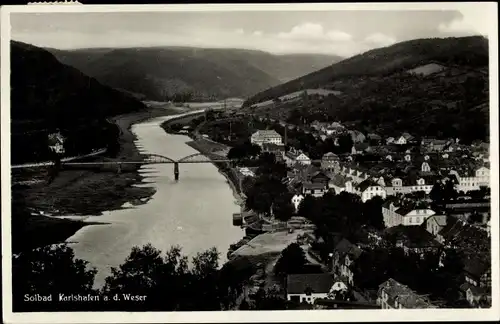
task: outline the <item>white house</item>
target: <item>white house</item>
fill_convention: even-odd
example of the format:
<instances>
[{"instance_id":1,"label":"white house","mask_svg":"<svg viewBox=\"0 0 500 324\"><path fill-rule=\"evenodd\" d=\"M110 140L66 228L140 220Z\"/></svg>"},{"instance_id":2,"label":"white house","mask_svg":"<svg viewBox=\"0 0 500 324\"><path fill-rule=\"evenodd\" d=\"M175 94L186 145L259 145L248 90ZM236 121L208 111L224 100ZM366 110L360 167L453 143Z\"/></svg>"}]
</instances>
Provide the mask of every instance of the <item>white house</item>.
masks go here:
<instances>
[{"instance_id":1,"label":"white house","mask_svg":"<svg viewBox=\"0 0 500 324\"><path fill-rule=\"evenodd\" d=\"M407 143L413 139L413 136L407 133L403 133L395 142L395 144L402 145L409 144Z\"/></svg>"},{"instance_id":2,"label":"white house","mask_svg":"<svg viewBox=\"0 0 500 324\"><path fill-rule=\"evenodd\" d=\"M304 197L304 196L300 194L296 194L292 197L291 201L295 208L295 212L298 212L298 208L299 208L301 202L303 201Z\"/></svg>"},{"instance_id":3,"label":"white house","mask_svg":"<svg viewBox=\"0 0 500 324\"><path fill-rule=\"evenodd\" d=\"M408 144L407 143L406 138L404 136L400 136L395 142L395 144L402 145Z\"/></svg>"},{"instance_id":4,"label":"white house","mask_svg":"<svg viewBox=\"0 0 500 324\"><path fill-rule=\"evenodd\" d=\"M418 206L413 203L403 206L397 206L392 202L385 202L382 207L382 211L384 223L387 228L401 225L406 226L418 226L423 224L426 220L428 218L434 215L436 213L434 211L426 206Z\"/></svg>"},{"instance_id":5,"label":"white house","mask_svg":"<svg viewBox=\"0 0 500 324\"><path fill-rule=\"evenodd\" d=\"M319 274L291 274L287 276L287 284L286 286L287 300L299 303L306 302L304 303L314 304L314 301L319 298L327 298L335 283L331 275L326 273Z\"/></svg>"},{"instance_id":6,"label":"white house","mask_svg":"<svg viewBox=\"0 0 500 324\"><path fill-rule=\"evenodd\" d=\"M356 186L355 187L355 193L358 194L361 198L362 202L365 202L371 199L376 196L381 196L384 200L386 197L387 193L384 187L383 187L377 183L369 179L363 181Z\"/></svg>"},{"instance_id":7,"label":"white house","mask_svg":"<svg viewBox=\"0 0 500 324\"><path fill-rule=\"evenodd\" d=\"M61 133L57 133L49 134L48 136L49 148L54 152L58 154L61 154L65 152L64 146L64 142L65 140Z\"/></svg>"},{"instance_id":8,"label":"white house","mask_svg":"<svg viewBox=\"0 0 500 324\"><path fill-rule=\"evenodd\" d=\"M238 168L238 170L243 176L254 177L255 177L255 173L247 167L240 167L242 168Z\"/></svg>"},{"instance_id":9,"label":"white house","mask_svg":"<svg viewBox=\"0 0 500 324\"><path fill-rule=\"evenodd\" d=\"M300 153L296 158L296 162L300 163L304 165L309 165L311 164L311 160L306 154L302 153Z\"/></svg>"},{"instance_id":10,"label":"white house","mask_svg":"<svg viewBox=\"0 0 500 324\"><path fill-rule=\"evenodd\" d=\"M323 184L321 183L307 182L302 184L302 191L303 195L308 196L306 195L311 195L315 197L321 197L329 190L328 185Z\"/></svg>"},{"instance_id":11,"label":"white house","mask_svg":"<svg viewBox=\"0 0 500 324\"><path fill-rule=\"evenodd\" d=\"M457 190L467 192L467 191L478 190L481 186L490 187L490 170L484 166L479 168L473 172L468 174L464 174L460 175L459 173L453 170L449 174L454 174L457 178L459 182L457 186Z\"/></svg>"},{"instance_id":12,"label":"white house","mask_svg":"<svg viewBox=\"0 0 500 324\"><path fill-rule=\"evenodd\" d=\"M434 236L437 236L440 231L446 226L447 222L447 216L445 215L434 215L429 217L428 217L426 221L426 228L427 232L428 232Z\"/></svg>"},{"instance_id":13,"label":"white house","mask_svg":"<svg viewBox=\"0 0 500 324\"><path fill-rule=\"evenodd\" d=\"M282 145L282 138L280 134L279 134L274 130L259 130L252 134L250 140L252 144L255 144L261 146L265 143L269 143L278 145Z\"/></svg>"}]
</instances>

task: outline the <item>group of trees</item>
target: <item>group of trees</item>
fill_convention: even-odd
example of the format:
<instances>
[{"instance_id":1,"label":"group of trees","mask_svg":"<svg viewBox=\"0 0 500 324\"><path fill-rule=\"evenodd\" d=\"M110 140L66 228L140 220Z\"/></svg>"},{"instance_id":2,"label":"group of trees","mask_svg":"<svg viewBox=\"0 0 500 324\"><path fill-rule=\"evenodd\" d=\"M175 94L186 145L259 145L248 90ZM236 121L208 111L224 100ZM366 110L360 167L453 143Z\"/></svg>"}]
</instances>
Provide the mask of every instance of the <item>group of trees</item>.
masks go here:
<instances>
[{"instance_id":1,"label":"group of trees","mask_svg":"<svg viewBox=\"0 0 500 324\"><path fill-rule=\"evenodd\" d=\"M142 110L146 108L143 103L124 93L101 84L96 80L81 73L73 68L62 64L46 50L30 45L18 42L12 42L11 47L13 58L11 63L12 69L11 115L12 119L12 163L19 163L47 160L47 135L60 129L66 139L65 146L67 155L78 155L96 149L110 146L116 152L117 132L105 119L110 116Z\"/></svg>"},{"instance_id":2,"label":"group of trees","mask_svg":"<svg viewBox=\"0 0 500 324\"><path fill-rule=\"evenodd\" d=\"M253 144L247 140L241 144L231 148L228 153L227 156L228 159L233 159L239 161L236 163L241 164L248 165L249 160L258 157L261 153L261 147L255 144Z\"/></svg>"},{"instance_id":3,"label":"group of trees","mask_svg":"<svg viewBox=\"0 0 500 324\"><path fill-rule=\"evenodd\" d=\"M317 233L320 237L327 238L331 232L342 233L344 237L349 237L355 234L357 230L363 226L378 229L384 229L383 217L381 212L383 200L381 197L377 196L363 203L358 195L345 192L339 194L329 191L321 197L306 196L299 206L299 215L306 217L312 221L317 227Z\"/></svg>"},{"instance_id":4,"label":"group of trees","mask_svg":"<svg viewBox=\"0 0 500 324\"><path fill-rule=\"evenodd\" d=\"M165 94L164 99L166 101L171 101L176 103L181 102L188 102L193 100L194 94L192 91L186 91L184 92L180 92L172 94Z\"/></svg>"},{"instance_id":5,"label":"group of trees","mask_svg":"<svg viewBox=\"0 0 500 324\"><path fill-rule=\"evenodd\" d=\"M460 298L459 288L463 280L462 270L463 266L462 257L456 250L450 249L439 249L428 251L423 254L415 252L409 252L405 253L402 248L379 248L365 249L356 261L353 271L354 273L354 281L359 288L369 290L377 290L380 284L390 278L410 287L415 290L418 294L427 295L433 300L447 301L450 306L458 306L457 302Z\"/></svg>"},{"instance_id":6,"label":"group of trees","mask_svg":"<svg viewBox=\"0 0 500 324\"><path fill-rule=\"evenodd\" d=\"M65 244L56 246L47 246L27 251L13 257L13 305L15 311L94 310L158 311L223 310L233 307L237 295L242 291L241 271L227 263L222 269L218 270L218 253L215 248L199 253L193 257L190 263L179 247L173 247L164 254L149 244L142 247L134 247L130 254L120 266L112 269L111 273L105 280L105 284L100 290L93 287L97 270L88 267L87 261L76 258L72 249ZM95 302L61 302L59 298L60 294L67 295L98 296L99 300ZM30 302L25 300L26 295L37 296L52 296L52 302ZM146 296L133 302L129 296Z\"/></svg>"},{"instance_id":7,"label":"group of trees","mask_svg":"<svg viewBox=\"0 0 500 324\"><path fill-rule=\"evenodd\" d=\"M418 40L397 44L393 46L374 50L364 54L356 56L314 73L267 90L247 100L246 105L284 95L298 90L304 87L323 87L330 86L344 93L335 102L321 101L303 100L295 101L293 105L302 105L304 110L295 112L291 110L290 121L294 123L310 122L311 115L325 122L330 115L334 115L341 120L354 122L356 128L362 131L386 133L407 131L414 135L422 134L444 138L454 138L460 136L465 144L475 139L485 140L488 135L488 128L483 126L488 124L488 75L479 70L488 68L488 44L486 39L477 37L473 38ZM442 65L444 72L425 75L417 73L407 73L412 69L429 65ZM445 49L455 49L445 53Z\"/></svg>"},{"instance_id":8,"label":"group of trees","mask_svg":"<svg viewBox=\"0 0 500 324\"><path fill-rule=\"evenodd\" d=\"M287 168L285 164L277 161L274 154L265 152L260 155L257 164L259 165L255 177L245 193L247 197L245 207L250 210L269 216L274 215L277 219L286 220L290 218L294 210L291 204L291 197L287 187L283 181L287 174Z\"/></svg>"},{"instance_id":9,"label":"group of trees","mask_svg":"<svg viewBox=\"0 0 500 324\"><path fill-rule=\"evenodd\" d=\"M304 273L306 268L307 260L304 251L298 243L291 243L282 251L280 256L274 268L275 274L283 278L290 274L297 274Z\"/></svg>"},{"instance_id":10,"label":"group of trees","mask_svg":"<svg viewBox=\"0 0 500 324\"><path fill-rule=\"evenodd\" d=\"M439 205L444 204L448 202L457 198L458 197L458 193L455 189L454 183L450 179L444 183L444 184L440 182L436 182L431 190L429 194L430 199L436 204Z\"/></svg>"}]
</instances>

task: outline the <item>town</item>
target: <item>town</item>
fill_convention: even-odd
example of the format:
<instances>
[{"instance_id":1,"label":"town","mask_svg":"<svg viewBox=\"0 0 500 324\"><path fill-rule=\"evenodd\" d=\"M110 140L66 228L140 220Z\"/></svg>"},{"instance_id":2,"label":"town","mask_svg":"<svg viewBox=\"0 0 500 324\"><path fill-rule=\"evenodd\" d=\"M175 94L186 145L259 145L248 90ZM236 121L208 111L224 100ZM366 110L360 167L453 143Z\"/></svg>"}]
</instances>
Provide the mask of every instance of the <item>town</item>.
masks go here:
<instances>
[{"instance_id":1,"label":"town","mask_svg":"<svg viewBox=\"0 0 500 324\"><path fill-rule=\"evenodd\" d=\"M15 6L1 6L3 48L11 51L1 63L8 76L1 98L7 99L5 146L11 152L3 155L2 173L10 184L10 193L3 201L3 252L7 283L6 322L15 322L29 313L39 322L41 313L79 312L78 321L94 312L139 313L182 321L203 311L204 321L232 321L231 316L249 315L252 321L289 314L293 321L323 321L354 321L376 309L377 319L414 320L416 313L407 309L434 309L425 315L457 320L497 318L498 230L495 179L498 164L496 146L495 55L496 33L485 28L497 8L489 3L423 4L420 11L397 3L394 8L359 4L340 5L295 3L293 11L280 5L211 6L208 10L195 5L147 9L89 10L38 12L36 4L26 12ZM306 310L356 310L352 312L310 312Z\"/></svg>"},{"instance_id":2,"label":"town","mask_svg":"<svg viewBox=\"0 0 500 324\"><path fill-rule=\"evenodd\" d=\"M459 138L441 139L412 136L409 132L385 136L373 133L365 134L346 127L339 121L331 122L314 121L307 126L298 126L280 121L227 109L207 112L204 117L193 120L182 130L196 132L199 140L213 146L212 138L224 146L215 148L236 162L229 167L236 176L231 179L240 190L242 211L234 216L234 222L246 229L247 237L232 246L228 255L233 259L246 255L245 246L276 243L271 236L290 237L275 252L282 249L274 270L261 270L247 286L243 308L263 296L286 297L286 307L327 308L402 308L489 307L491 302L489 144L476 141L467 145L461 143ZM304 145L305 137L313 138L312 145ZM258 242L266 234L272 243ZM287 264L276 271L280 263ZM179 130L182 125L172 125Z\"/></svg>"}]
</instances>

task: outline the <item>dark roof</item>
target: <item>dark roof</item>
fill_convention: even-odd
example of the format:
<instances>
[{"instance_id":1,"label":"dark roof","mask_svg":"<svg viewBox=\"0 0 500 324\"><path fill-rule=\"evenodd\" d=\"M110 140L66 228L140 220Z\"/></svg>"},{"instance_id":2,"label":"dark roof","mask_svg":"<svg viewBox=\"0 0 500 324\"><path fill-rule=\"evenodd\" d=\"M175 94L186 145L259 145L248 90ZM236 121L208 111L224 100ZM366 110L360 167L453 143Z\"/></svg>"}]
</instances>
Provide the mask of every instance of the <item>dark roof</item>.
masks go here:
<instances>
[{"instance_id":1,"label":"dark roof","mask_svg":"<svg viewBox=\"0 0 500 324\"><path fill-rule=\"evenodd\" d=\"M390 304L394 305L395 301L396 300L404 306L404 308L433 308L433 305L422 297L417 295L414 291L407 286L400 283L394 279L390 278L385 282L379 285L379 291L383 289L388 295L388 300Z\"/></svg>"},{"instance_id":2,"label":"dark roof","mask_svg":"<svg viewBox=\"0 0 500 324\"><path fill-rule=\"evenodd\" d=\"M311 177L312 180L312 178L321 177L325 178L330 179L330 177L322 171L320 170L317 171L313 172L310 177Z\"/></svg>"},{"instance_id":3,"label":"dark roof","mask_svg":"<svg viewBox=\"0 0 500 324\"><path fill-rule=\"evenodd\" d=\"M334 185L335 185L339 187L344 187L346 182L352 180L350 177L345 177L339 174L333 174L330 178L330 182Z\"/></svg>"},{"instance_id":4,"label":"dark roof","mask_svg":"<svg viewBox=\"0 0 500 324\"><path fill-rule=\"evenodd\" d=\"M369 146L369 144L364 142L362 143L358 143L354 144L354 148L358 151L362 151L366 150Z\"/></svg>"},{"instance_id":5,"label":"dark roof","mask_svg":"<svg viewBox=\"0 0 500 324\"><path fill-rule=\"evenodd\" d=\"M347 254L348 254L353 258L351 259L356 259L362 254L363 250L362 250L354 244L344 238L336 245L335 250L336 251L338 252L340 257L342 257Z\"/></svg>"},{"instance_id":6,"label":"dark roof","mask_svg":"<svg viewBox=\"0 0 500 324\"><path fill-rule=\"evenodd\" d=\"M483 261L476 257L474 257L467 259L464 263L464 270L469 273L477 277L479 277L485 273L489 270L491 266L489 262L487 262Z\"/></svg>"},{"instance_id":7,"label":"dark roof","mask_svg":"<svg viewBox=\"0 0 500 324\"><path fill-rule=\"evenodd\" d=\"M366 190L368 187L373 186L381 186L374 181L370 179L367 179L358 184L356 187L358 189L362 192Z\"/></svg>"},{"instance_id":8,"label":"dark roof","mask_svg":"<svg viewBox=\"0 0 500 324\"><path fill-rule=\"evenodd\" d=\"M287 276L287 294L300 294L304 293L309 290L313 293L328 293L333 285L334 283L333 277L329 274L324 273L320 274L291 274Z\"/></svg>"},{"instance_id":9,"label":"dark roof","mask_svg":"<svg viewBox=\"0 0 500 324\"><path fill-rule=\"evenodd\" d=\"M447 222L447 216L445 215L431 215L427 220L427 221L432 218L433 219L434 219L437 224L442 227L446 226Z\"/></svg>"},{"instance_id":10,"label":"dark roof","mask_svg":"<svg viewBox=\"0 0 500 324\"><path fill-rule=\"evenodd\" d=\"M476 255L479 253L489 253L490 249L490 240L485 232L473 226L471 226L465 222L454 217L448 217L447 224L439 233L446 241L459 248L467 254Z\"/></svg>"},{"instance_id":11,"label":"dark roof","mask_svg":"<svg viewBox=\"0 0 500 324\"><path fill-rule=\"evenodd\" d=\"M382 137L375 133L370 133L366 136L369 138L375 140L380 140L381 138Z\"/></svg>"},{"instance_id":12,"label":"dark roof","mask_svg":"<svg viewBox=\"0 0 500 324\"><path fill-rule=\"evenodd\" d=\"M415 137L410 134L406 132L401 135L402 136L407 140L411 140Z\"/></svg>"},{"instance_id":13,"label":"dark roof","mask_svg":"<svg viewBox=\"0 0 500 324\"><path fill-rule=\"evenodd\" d=\"M410 248L417 248L436 247L440 244L435 240L433 235L426 231L426 229L422 226L408 226L398 225L400 226L391 227L385 230L385 234L396 238L396 240L402 242L405 247Z\"/></svg>"},{"instance_id":14,"label":"dark roof","mask_svg":"<svg viewBox=\"0 0 500 324\"><path fill-rule=\"evenodd\" d=\"M337 155L331 152L327 152L329 153L325 153L322 158L324 160L337 160L340 158Z\"/></svg>"},{"instance_id":15,"label":"dark roof","mask_svg":"<svg viewBox=\"0 0 500 324\"><path fill-rule=\"evenodd\" d=\"M285 146L283 145L279 145L272 143L263 143L263 150L267 150L274 151L278 150L283 151L285 150Z\"/></svg>"},{"instance_id":16,"label":"dark roof","mask_svg":"<svg viewBox=\"0 0 500 324\"><path fill-rule=\"evenodd\" d=\"M400 215L404 216L411 212L413 210L431 209L428 203L423 202L419 202L411 201L413 202L405 203L394 211Z\"/></svg>"},{"instance_id":17,"label":"dark roof","mask_svg":"<svg viewBox=\"0 0 500 324\"><path fill-rule=\"evenodd\" d=\"M314 183L306 182L308 183L304 183L303 186L304 189L324 189L327 187L324 184L320 183Z\"/></svg>"}]
</instances>

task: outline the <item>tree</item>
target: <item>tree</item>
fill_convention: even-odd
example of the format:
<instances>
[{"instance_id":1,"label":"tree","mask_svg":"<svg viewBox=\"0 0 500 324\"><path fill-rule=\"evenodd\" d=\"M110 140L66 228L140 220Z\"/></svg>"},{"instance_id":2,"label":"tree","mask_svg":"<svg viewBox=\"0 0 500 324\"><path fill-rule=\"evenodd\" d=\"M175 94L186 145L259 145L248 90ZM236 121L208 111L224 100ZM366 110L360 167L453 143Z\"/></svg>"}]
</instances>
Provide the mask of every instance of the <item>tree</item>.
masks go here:
<instances>
[{"instance_id":1,"label":"tree","mask_svg":"<svg viewBox=\"0 0 500 324\"><path fill-rule=\"evenodd\" d=\"M305 217L309 219L312 219L316 214L318 205L316 202L316 198L312 196L308 195L301 201L299 205L298 212L299 215Z\"/></svg>"},{"instance_id":2,"label":"tree","mask_svg":"<svg viewBox=\"0 0 500 324\"><path fill-rule=\"evenodd\" d=\"M291 196L292 195L287 192L286 192L276 198L273 204L272 208L274 217L278 219L278 220L285 221L289 220L293 214L295 210L295 209L291 202Z\"/></svg>"},{"instance_id":3,"label":"tree","mask_svg":"<svg viewBox=\"0 0 500 324\"><path fill-rule=\"evenodd\" d=\"M455 186L453 182L451 180L447 180L445 183L443 190L443 195L445 203L446 202L448 202L457 198L458 194L456 190L455 191Z\"/></svg>"},{"instance_id":4,"label":"tree","mask_svg":"<svg viewBox=\"0 0 500 324\"><path fill-rule=\"evenodd\" d=\"M95 268L87 268L88 262L75 257L73 249L64 244L53 246L47 246L25 251L17 256L13 255L12 266L13 304L15 311L33 310L57 309L60 305L58 298L58 294L79 294L84 295L97 293L93 290L94 279L97 272ZM47 296L52 295L52 303L26 303L23 298L26 294L30 296L34 296L38 294L42 296ZM78 309L78 304L73 306Z\"/></svg>"},{"instance_id":5,"label":"tree","mask_svg":"<svg viewBox=\"0 0 500 324\"><path fill-rule=\"evenodd\" d=\"M255 303L253 309L256 310L283 310L287 309L287 303L283 295L275 285L266 289L261 287L257 292L255 298Z\"/></svg>"},{"instance_id":6,"label":"tree","mask_svg":"<svg viewBox=\"0 0 500 324\"><path fill-rule=\"evenodd\" d=\"M243 299L239 306L239 310L249 310L250 308L250 307L246 299L247 298Z\"/></svg>"},{"instance_id":7,"label":"tree","mask_svg":"<svg viewBox=\"0 0 500 324\"><path fill-rule=\"evenodd\" d=\"M382 212L382 205L384 201L380 196L376 196L371 199L367 201L363 204L363 220L365 225L368 225L380 230L385 228Z\"/></svg>"},{"instance_id":8,"label":"tree","mask_svg":"<svg viewBox=\"0 0 500 324\"><path fill-rule=\"evenodd\" d=\"M111 275L106 278L103 292L108 295L119 294L127 294L148 296L144 302L128 303L124 300L107 305L113 310L161 310L165 311L182 310L221 310L221 294L218 289L217 273L218 261L218 252L214 248L197 254L192 260L193 267L189 269L187 257L182 255L180 248L174 246L162 257L161 251L148 244L141 248L134 247L124 263L117 268L111 268ZM165 295L165 291L170 292Z\"/></svg>"},{"instance_id":9,"label":"tree","mask_svg":"<svg viewBox=\"0 0 500 324\"><path fill-rule=\"evenodd\" d=\"M469 217L469 219L468 219L470 223L482 223L483 221L483 216L476 211L474 211Z\"/></svg>"},{"instance_id":10,"label":"tree","mask_svg":"<svg viewBox=\"0 0 500 324\"><path fill-rule=\"evenodd\" d=\"M429 195L431 199L434 203L439 204L443 201L444 197L444 193L442 184L440 182L436 182L432 188L429 194Z\"/></svg>"},{"instance_id":11,"label":"tree","mask_svg":"<svg viewBox=\"0 0 500 324\"><path fill-rule=\"evenodd\" d=\"M339 148L338 147L339 153L350 153L354 144L353 140L350 134L348 133L341 135L338 140Z\"/></svg>"},{"instance_id":12,"label":"tree","mask_svg":"<svg viewBox=\"0 0 500 324\"><path fill-rule=\"evenodd\" d=\"M292 243L283 250L275 266L274 270L277 275L284 276L288 274L293 274L302 273L304 269L305 264L307 264L307 260L304 251L298 243Z\"/></svg>"}]
</instances>

